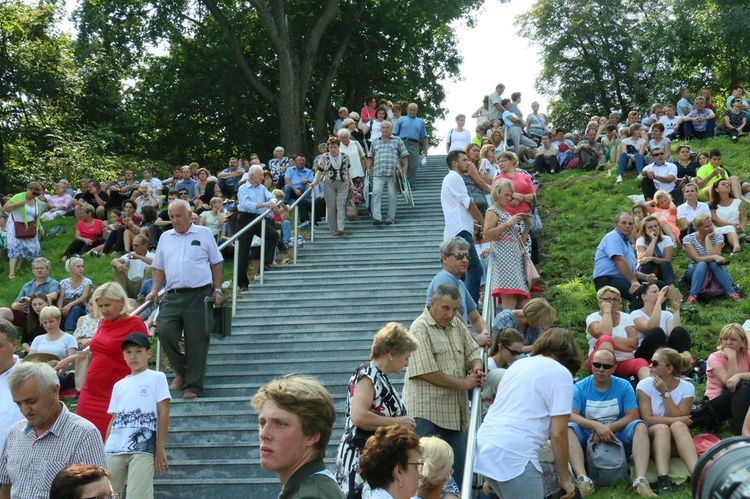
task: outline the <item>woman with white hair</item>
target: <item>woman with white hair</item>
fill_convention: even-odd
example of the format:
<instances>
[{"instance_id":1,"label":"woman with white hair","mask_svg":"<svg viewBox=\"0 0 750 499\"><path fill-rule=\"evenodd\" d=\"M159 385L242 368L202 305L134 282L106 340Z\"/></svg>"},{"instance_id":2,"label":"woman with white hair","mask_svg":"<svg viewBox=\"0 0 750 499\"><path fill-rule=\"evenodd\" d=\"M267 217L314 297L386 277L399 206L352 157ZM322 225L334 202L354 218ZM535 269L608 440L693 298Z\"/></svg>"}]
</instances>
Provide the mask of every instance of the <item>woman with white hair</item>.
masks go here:
<instances>
[{"instance_id":1,"label":"woman with white hair","mask_svg":"<svg viewBox=\"0 0 750 499\"><path fill-rule=\"evenodd\" d=\"M416 494L413 499L458 499L460 492L455 482L452 478L454 455L452 448L444 441L438 437L430 436L420 438L420 444L423 465Z\"/></svg>"},{"instance_id":2,"label":"woman with white hair","mask_svg":"<svg viewBox=\"0 0 750 499\"><path fill-rule=\"evenodd\" d=\"M273 158L268 161L268 168L271 173L274 184L278 186L282 185L278 188L283 188L284 182L284 175L289 165L289 158L284 156L285 151L283 147L278 146L274 149Z\"/></svg>"}]
</instances>

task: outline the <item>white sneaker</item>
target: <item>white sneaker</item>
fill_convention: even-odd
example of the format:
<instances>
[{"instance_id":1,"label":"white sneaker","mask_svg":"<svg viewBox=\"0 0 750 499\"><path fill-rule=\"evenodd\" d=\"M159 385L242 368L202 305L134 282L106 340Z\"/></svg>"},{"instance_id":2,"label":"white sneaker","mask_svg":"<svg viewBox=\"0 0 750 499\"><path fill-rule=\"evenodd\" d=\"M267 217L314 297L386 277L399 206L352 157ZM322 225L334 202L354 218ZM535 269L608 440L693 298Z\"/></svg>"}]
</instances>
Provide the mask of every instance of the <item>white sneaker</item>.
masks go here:
<instances>
[{"instance_id":1,"label":"white sneaker","mask_svg":"<svg viewBox=\"0 0 750 499\"><path fill-rule=\"evenodd\" d=\"M643 175L639 174L639 176L638 174L636 178L637 180L641 180L643 179Z\"/></svg>"},{"instance_id":2,"label":"white sneaker","mask_svg":"<svg viewBox=\"0 0 750 499\"><path fill-rule=\"evenodd\" d=\"M636 479L633 483L633 490L636 494L640 496L651 497L657 497L657 494L653 492L646 478L641 477Z\"/></svg>"},{"instance_id":3,"label":"white sneaker","mask_svg":"<svg viewBox=\"0 0 750 499\"><path fill-rule=\"evenodd\" d=\"M623 181L622 175L618 175L616 179L616 183L622 183Z\"/></svg>"},{"instance_id":4,"label":"white sneaker","mask_svg":"<svg viewBox=\"0 0 750 499\"><path fill-rule=\"evenodd\" d=\"M576 481L576 485L579 491L581 496L584 497L591 495L595 492L595 486L593 482L589 477L585 476L579 476Z\"/></svg>"}]
</instances>

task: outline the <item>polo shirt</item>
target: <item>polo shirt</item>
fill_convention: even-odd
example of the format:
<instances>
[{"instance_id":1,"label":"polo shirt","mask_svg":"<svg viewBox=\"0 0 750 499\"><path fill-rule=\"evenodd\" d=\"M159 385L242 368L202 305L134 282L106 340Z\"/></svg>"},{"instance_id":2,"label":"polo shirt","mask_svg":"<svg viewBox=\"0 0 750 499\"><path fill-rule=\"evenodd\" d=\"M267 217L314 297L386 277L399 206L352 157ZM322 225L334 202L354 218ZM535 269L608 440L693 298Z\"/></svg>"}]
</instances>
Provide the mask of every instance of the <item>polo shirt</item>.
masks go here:
<instances>
[{"instance_id":1,"label":"polo shirt","mask_svg":"<svg viewBox=\"0 0 750 499\"><path fill-rule=\"evenodd\" d=\"M462 177L458 172L451 170L444 178L442 184L440 198L442 208L445 221L445 225L443 239L446 240L450 239L463 231L467 231L473 234L473 218L468 209L472 201Z\"/></svg>"},{"instance_id":2,"label":"polo shirt","mask_svg":"<svg viewBox=\"0 0 750 499\"><path fill-rule=\"evenodd\" d=\"M167 291L178 288L197 288L214 283L210 266L222 262L223 258L219 250L214 237L209 228L192 224L184 234L179 234L173 229L168 230L161 237L151 267L165 272Z\"/></svg>"},{"instance_id":3,"label":"polo shirt","mask_svg":"<svg viewBox=\"0 0 750 499\"><path fill-rule=\"evenodd\" d=\"M657 176L664 177L672 175L676 178L672 182L668 183L663 182L656 179L653 180L655 188L666 191L667 193L671 193L674 189L676 185L677 173L678 173L677 166L670 162L666 162L661 165L657 165L654 163L647 165L644 169L644 171L653 171Z\"/></svg>"},{"instance_id":4,"label":"polo shirt","mask_svg":"<svg viewBox=\"0 0 750 499\"><path fill-rule=\"evenodd\" d=\"M173 190L177 192L183 188L185 188L188 193L188 197L193 198L195 193L195 188L197 184L196 180L191 178L187 181L183 180L176 183L174 186Z\"/></svg>"},{"instance_id":5,"label":"polo shirt","mask_svg":"<svg viewBox=\"0 0 750 499\"><path fill-rule=\"evenodd\" d=\"M613 230L605 235L597 247L595 254L594 263L593 278L604 276L608 276L623 277L620 271L615 264L613 258L615 256L623 256L632 272L634 273L636 263L635 254L629 239L620 234L617 230Z\"/></svg>"},{"instance_id":6,"label":"polo shirt","mask_svg":"<svg viewBox=\"0 0 750 499\"><path fill-rule=\"evenodd\" d=\"M465 429L468 424L468 400L467 391L437 386L417 377L426 374L439 371L448 376L463 379L474 361L480 359L480 348L476 343L463 322L456 316L446 328L439 327L427 308L423 313L412 323L410 330L418 340L417 350L412 354L406 373L403 390L403 397L409 416L423 418L444 429L459 431Z\"/></svg>"},{"instance_id":7,"label":"polo shirt","mask_svg":"<svg viewBox=\"0 0 750 499\"><path fill-rule=\"evenodd\" d=\"M31 298L36 292L44 292L46 295L54 292L59 292L60 288L59 282L48 276L43 283L37 286L35 283L37 280L33 279L24 285L19 292L15 301L18 302L23 297ZM28 314L28 306L27 305L24 310Z\"/></svg>"},{"instance_id":8,"label":"polo shirt","mask_svg":"<svg viewBox=\"0 0 750 499\"><path fill-rule=\"evenodd\" d=\"M90 464L106 468L106 464L101 435L94 425L80 416L70 413L61 401L61 412L51 427L38 438L33 429L25 420L15 423L9 430L0 458L0 484L11 484L11 499L37 499L48 498L51 484L57 473L69 465L77 463Z\"/></svg>"},{"instance_id":9,"label":"polo shirt","mask_svg":"<svg viewBox=\"0 0 750 499\"><path fill-rule=\"evenodd\" d=\"M240 176L235 176L222 179L225 185L229 187L235 187L238 182L244 175L238 175ZM229 168L224 169L221 173L238 173L245 174L245 168L237 167L234 171Z\"/></svg>"}]
</instances>

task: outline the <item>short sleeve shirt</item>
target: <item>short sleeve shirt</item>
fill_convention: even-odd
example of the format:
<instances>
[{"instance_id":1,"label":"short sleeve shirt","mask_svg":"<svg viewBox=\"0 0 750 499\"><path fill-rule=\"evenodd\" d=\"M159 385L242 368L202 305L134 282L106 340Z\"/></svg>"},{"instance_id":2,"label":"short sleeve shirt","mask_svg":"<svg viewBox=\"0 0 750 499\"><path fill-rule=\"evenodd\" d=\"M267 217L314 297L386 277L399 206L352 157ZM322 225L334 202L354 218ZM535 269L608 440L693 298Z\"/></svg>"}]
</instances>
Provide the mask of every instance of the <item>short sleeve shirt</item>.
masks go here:
<instances>
[{"instance_id":1,"label":"short sleeve shirt","mask_svg":"<svg viewBox=\"0 0 750 499\"><path fill-rule=\"evenodd\" d=\"M694 247L699 256L707 256L708 254L707 250L703 243L698 241L697 236L697 232L689 234L683 239L683 245L690 245ZM723 235L715 233L714 234L711 239L712 246L720 243L723 244Z\"/></svg>"},{"instance_id":2,"label":"short sleeve shirt","mask_svg":"<svg viewBox=\"0 0 750 499\"><path fill-rule=\"evenodd\" d=\"M461 296L458 312L461 316L465 324L469 324L468 318L468 314L477 309L477 306L473 299L468 292L463 282L455 277L449 272L445 270L440 270L433 279L428 287L426 295L426 301L425 305L428 306L434 292L436 288L440 285L446 284L457 288Z\"/></svg>"},{"instance_id":3,"label":"short sleeve shirt","mask_svg":"<svg viewBox=\"0 0 750 499\"><path fill-rule=\"evenodd\" d=\"M686 219L690 224L696 216L701 213L710 214L710 210L708 206L705 202L698 201L695 210L686 202L677 207L677 219Z\"/></svg>"},{"instance_id":4,"label":"short sleeve shirt","mask_svg":"<svg viewBox=\"0 0 750 499\"><path fill-rule=\"evenodd\" d=\"M635 392L629 382L622 378L612 376L607 391L601 392L596 388L593 374L576 383L574 387L572 408L578 411L581 416L603 424L610 424L622 418L627 411L638 408Z\"/></svg>"},{"instance_id":5,"label":"short sleeve shirt","mask_svg":"<svg viewBox=\"0 0 750 499\"><path fill-rule=\"evenodd\" d=\"M621 276L621 273L615 264L613 258L616 256L623 256L632 272L635 272L635 255L630 241L615 230L613 230L605 235L597 247L594 260L594 265L593 278L604 276Z\"/></svg>"},{"instance_id":6,"label":"short sleeve shirt","mask_svg":"<svg viewBox=\"0 0 750 499\"><path fill-rule=\"evenodd\" d=\"M219 264L224 259L219 251L215 239L208 228L192 224L184 234L179 234L173 229L166 232L161 236L152 264L152 268L164 271L166 275L166 290L180 288L198 288L212 283L211 265Z\"/></svg>"},{"instance_id":7,"label":"short sleeve shirt","mask_svg":"<svg viewBox=\"0 0 750 499\"><path fill-rule=\"evenodd\" d=\"M649 377L640 381L637 385L636 391L641 391L648 395L651 400L651 405L652 415L658 417L663 417L665 413L662 396L654 386L653 382L653 378ZM675 405L679 405L683 398L694 398L695 394L695 388L693 384L680 378L678 386L669 392Z\"/></svg>"},{"instance_id":8,"label":"short sleeve shirt","mask_svg":"<svg viewBox=\"0 0 750 499\"><path fill-rule=\"evenodd\" d=\"M409 416L425 418L441 428L458 431L465 429L468 424L468 400L467 391L437 386L416 377L426 374L439 371L449 376L463 379L474 360L480 359L480 349L461 320L457 317L444 329L439 326L430 314L429 310L425 310L412 324L410 330L418 340L418 348L411 357L406 373L403 391L403 397Z\"/></svg>"},{"instance_id":9,"label":"short sleeve shirt","mask_svg":"<svg viewBox=\"0 0 750 499\"><path fill-rule=\"evenodd\" d=\"M372 176L393 176L394 168L400 165L400 158L406 157L409 154L401 138L392 135L389 140L385 141L381 137L372 142L371 151L371 155L374 159Z\"/></svg>"}]
</instances>

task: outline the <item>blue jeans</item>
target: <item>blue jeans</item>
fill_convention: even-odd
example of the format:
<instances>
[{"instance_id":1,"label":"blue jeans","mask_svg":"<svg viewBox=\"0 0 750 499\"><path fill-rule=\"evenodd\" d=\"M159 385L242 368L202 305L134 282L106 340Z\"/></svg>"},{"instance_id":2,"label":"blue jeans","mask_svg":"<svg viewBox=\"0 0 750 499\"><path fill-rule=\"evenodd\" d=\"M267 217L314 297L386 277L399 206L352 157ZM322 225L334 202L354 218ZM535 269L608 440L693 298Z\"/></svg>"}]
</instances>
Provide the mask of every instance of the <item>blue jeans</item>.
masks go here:
<instances>
[{"instance_id":1,"label":"blue jeans","mask_svg":"<svg viewBox=\"0 0 750 499\"><path fill-rule=\"evenodd\" d=\"M642 419L636 419L627 424L625 427L615 433L615 435L619 441L623 444L627 456L631 456L635 428L637 424L646 424ZM587 441L593 432L594 431L581 428L578 424L569 421L568 427L572 429L576 434L582 449L586 450Z\"/></svg>"},{"instance_id":2,"label":"blue jeans","mask_svg":"<svg viewBox=\"0 0 750 499\"><path fill-rule=\"evenodd\" d=\"M67 316L64 320L64 331L75 331L78 319L82 316L87 315L86 311L85 306L81 305L74 305L70 310Z\"/></svg>"},{"instance_id":3,"label":"blue jeans","mask_svg":"<svg viewBox=\"0 0 750 499\"><path fill-rule=\"evenodd\" d=\"M690 285L689 295L696 296L700 293L702 284L708 269L710 269L714 277L719 283L726 294L730 295L736 291L730 275L724 266L720 266L715 262L698 262L691 265L682 277L683 282Z\"/></svg>"},{"instance_id":4,"label":"blue jeans","mask_svg":"<svg viewBox=\"0 0 750 499\"><path fill-rule=\"evenodd\" d=\"M458 233L456 236L462 238L470 244L469 251L470 255L469 266L466 273L462 278L469 293L475 303L479 302L480 287L483 273L483 267L473 241L473 234L465 230Z\"/></svg>"},{"instance_id":5,"label":"blue jeans","mask_svg":"<svg viewBox=\"0 0 750 499\"><path fill-rule=\"evenodd\" d=\"M286 244L290 243L291 237L291 221L285 219L281 224L281 241Z\"/></svg>"},{"instance_id":6,"label":"blue jeans","mask_svg":"<svg viewBox=\"0 0 750 499\"><path fill-rule=\"evenodd\" d=\"M629 159L630 159L627 153L621 153L618 162L618 175L622 175L626 172ZM640 175L644 167L644 159L642 155L638 153L634 153L634 158L635 166L638 173Z\"/></svg>"},{"instance_id":7,"label":"blue jeans","mask_svg":"<svg viewBox=\"0 0 750 499\"><path fill-rule=\"evenodd\" d=\"M452 476L461 490L466 453L466 434L462 431L444 429L438 426L426 419L417 417L415 420L416 424L415 433L420 436L437 436L450 445L454 453L454 462L453 467L454 471Z\"/></svg>"}]
</instances>

